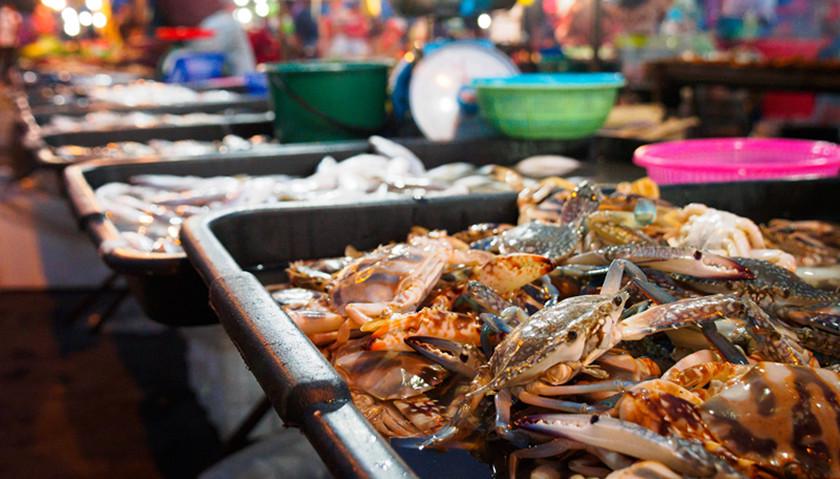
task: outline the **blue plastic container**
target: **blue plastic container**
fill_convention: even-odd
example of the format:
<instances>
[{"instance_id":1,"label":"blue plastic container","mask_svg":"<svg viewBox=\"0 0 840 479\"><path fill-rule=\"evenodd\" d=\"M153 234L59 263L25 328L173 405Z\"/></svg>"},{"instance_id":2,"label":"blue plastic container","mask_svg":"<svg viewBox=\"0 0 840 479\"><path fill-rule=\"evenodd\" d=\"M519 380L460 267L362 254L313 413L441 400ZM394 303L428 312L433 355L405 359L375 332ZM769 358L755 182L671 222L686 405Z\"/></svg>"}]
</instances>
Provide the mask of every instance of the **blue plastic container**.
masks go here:
<instances>
[{"instance_id":1,"label":"blue plastic container","mask_svg":"<svg viewBox=\"0 0 840 479\"><path fill-rule=\"evenodd\" d=\"M168 72L164 72L166 81L172 83L183 83L194 82L224 77L225 54L220 52L206 52L184 51L178 53L173 63L172 69Z\"/></svg>"}]
</instances>

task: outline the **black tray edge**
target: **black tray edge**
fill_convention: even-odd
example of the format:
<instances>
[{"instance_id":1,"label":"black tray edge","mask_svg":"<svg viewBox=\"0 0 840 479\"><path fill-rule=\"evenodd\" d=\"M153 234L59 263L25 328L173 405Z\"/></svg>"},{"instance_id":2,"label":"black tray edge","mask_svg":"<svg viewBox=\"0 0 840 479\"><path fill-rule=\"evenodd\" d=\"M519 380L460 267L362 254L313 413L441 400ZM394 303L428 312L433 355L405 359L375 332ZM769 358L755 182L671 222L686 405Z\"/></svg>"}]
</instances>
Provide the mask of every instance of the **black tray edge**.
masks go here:
<instances>
[{"instance_id":1,"label":"black tray edge","mask_svg":"<svg viewBox=\"0 0 840 479\"><path fill-rule=\"evenodd\" d=\"M319 445L316 449L329 470L337 477L411 478L416 476L384 438L376 432L352 402L348 387L322 355L279 308L261 284L252 274L240 272L206 281L210 290L209 298L211 307L221 319L222 325L282 419L288 424L299 426L310 441ZM271 353L263 354L267 348ZM214 246L206 245L213 251Z\"/></svg>"}]
</instances>

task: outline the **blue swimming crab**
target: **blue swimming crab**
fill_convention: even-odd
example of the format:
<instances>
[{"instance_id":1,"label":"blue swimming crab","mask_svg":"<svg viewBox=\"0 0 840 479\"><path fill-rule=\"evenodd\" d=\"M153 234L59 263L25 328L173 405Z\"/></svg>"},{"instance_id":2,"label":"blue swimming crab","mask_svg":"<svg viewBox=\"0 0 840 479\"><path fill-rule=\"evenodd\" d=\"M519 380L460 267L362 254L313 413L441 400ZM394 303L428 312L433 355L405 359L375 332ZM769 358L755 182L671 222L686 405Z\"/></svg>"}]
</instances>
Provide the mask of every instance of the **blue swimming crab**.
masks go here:
<instances>
[{"instance_id":1,"label":"blue swimming crab","mask_svg":"<svg viewBox=\"0 0 840 479\"><path fill-rule=\"evenodd\" d=\"M488 361L479 368L469 390L458 406L451 424L426 440L423 446L433 446L467 434L476 426L472 413L485 396L496 394L497 430L502 436L510 435L509 412L514 397L527 404L564 411L589 412L594 410L589 406L546 397L581 393L581 387L564 385L581 372L596 377L602 376L592 364L622 341L641 339L654 333L717 320L722 314L715 308L723 308L725 314L744 320L747 331L755 338L761 353L772 359L779 357L792 357L804 362L808 362L807 352L797 342L794 336L769 320L758 307L748 299L720 297L700 298L659 305L620 321L629 294L620 286L625 270L633 271L625 260L616 260L610 267L599 294L574 296L551 305L530 316L514 309L505 312L505 316L517 318L518 322L494 349ZM625 384L609 382L587 386L585 391L620 390Z\"/></svg>"},{"instance_id":2,"label":"blue swimming crab","mask_svg":"<svg viewBox=\"0 0 840 479\"><path fill-rule=\"evenodd\" d=\"M584 235L586 218L597 210L603 195L597 186L584 181L573 191L559 209L554 222L549 222L543 217L506 230L495 236L473 243L474 248L483 249L503 254L514 253L529 253L544 256L557 263L569 256L577 249Z\"/></svg>"}]
</instances>

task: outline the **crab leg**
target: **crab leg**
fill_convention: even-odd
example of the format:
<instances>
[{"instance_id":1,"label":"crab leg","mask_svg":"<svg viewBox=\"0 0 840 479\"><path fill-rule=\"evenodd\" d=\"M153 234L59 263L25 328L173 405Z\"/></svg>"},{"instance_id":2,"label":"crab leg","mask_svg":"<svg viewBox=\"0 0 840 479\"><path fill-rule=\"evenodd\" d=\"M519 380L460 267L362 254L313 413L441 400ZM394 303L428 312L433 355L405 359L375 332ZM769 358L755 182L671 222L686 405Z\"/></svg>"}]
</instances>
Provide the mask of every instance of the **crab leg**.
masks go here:
<instances>
[{"instance_id":1,"label":"crab leg","mask_svg":"<svg viewBox=\"0 0 840 479\"><path fill-rule=\"evenodd\" d=\"M642 301L626 308L625 309L622 314L622 320L632 316L639 313L643 312L651 307L651 301Z\"/></svg>"},{"instance_id":2,"label":"crab leg","mask_svg":"<svg viewBox=\"0 0 840 479\"><path fill-rule=\"evenodd\" d=\"M502 311L500 315L488 313L480 314L480 318L496 332L505 334L510 332L514 328L528 319L527 313L520 308L515 306L511 306Z\"/></svg>"},{"instance_id":3,"label":"crab leg","mask_svg":"<svg viewBox=\"0 0 840 479\"><path fill-rule=\"evenodd\" d=\"M550 276L544 275L540 280L544 290L548 295L550 299L546 302L545 306L549 306L555 304L559 301L560 291L552 284Z\"/></svg>"},{"instance_id":4,"label":"crab leg","mask_svg":"<svg viewBox=\"0 0 840 479\"><path fill-rule=\"evenodd\" d=\"M717 327L713 321L705 321L700 323L700 327L707 340L720 352L724 359L734 364L747 365L749 361L742 351L734 345L718 331Z\"/></svg>"},{"instance_id":5,"label":"crab leg","mask_svg":"<svg viewBox=\"0 0 840 479\"><path fill-rule=\"evenodd\" d=\"M568 467L571 471L586 477L595 477L599 478L604 477L612 471L604 467L601 463L600 459L591 455L586 455L581 457L577 457L568 461ZM598 448L590 448L594 450Z\"/></svg>"},{"instance_id":6,"label":"crab leg","mask_svg":"<svg viewBox=\"0 0 840 479\"><path fill-rule=\"evenodd\" d=\"M519 426L530 431L573 440L588 445L603 448L638 458L660 462L678 473L700 477L719 477L730 478L743 477L726 463L705 449L700 442L671 437L662 436L650 430L632 423L606 416L575 414L546 414L526 417L519 421Z\"/></svg>"},{"instance_id":7,"label":"crab leg","mask_svg":"<svg viewBox=\"0 0 840 479\"><path fill-rule=\"evenodd\" d=\"M289 310L287 313L304 334L311 336L317 334L335 332L347 320L342 316L328 311L312 310Z\"/></svg>"},{"instance_id":8,"label":"crab leg","mask_svg":"<svg viewBox=\"0 0 840 479\"><path fill-rule=\"evenodd\" d=\"M535 384L530 387L531 391L540 395L553 396L570 395L587 394L601 392L625 392L637 384L637 382L618 379L585 384L552 386L540 384Z\"/></svg>"},{"instance_id":9,"label":"crab leg","mask_svg":"<svg viewBox=\"0 0 840 479\"><path fill-rule=\"evenodd\" d=\"M661 463L653 461L640 461L628 467L616 470L604 478L606 479L680 479L681 476L677 474Z\"/></svg>"},{"instance_id":10,"label":"crab leg","mask_svg":"<svg viewBox=\"0 0 840 479\"><path fill-rule=\"evenodd\" d=\"M649 267L660 271L684 274L702 278L725 279L753 279L753 275L748 269L732 259L690 248L677 248L655 245L623 245L609 247L573 256L567 260L567 264L584 265L606 265L617 259L624 259L629 260L641 267Z\"/></svg>"},{"instance_id":11,"label":"crab leg","mask_svg":"<svg viewBox=\"0 0 840 479\"><path fill-rule=\"evenodd\" d=\"M490 313L483 313L478 317L482 320L483 324L480 336L481 344L483 352L489 357L492 353L494 346L491 342L490 335L494 333L501 334L507 334L515 327L525 321L528 317L526 313L521 309L515 306L510 306L497 315Z\"/></svg>"},{"instance_id":12,"label":"crab leg","mask_svg":"<svg viewBox=\"0 0 840 479\"><path fill-rule=\"evenodd\" d=\"M676 298L648 280L644 272L636 264L624 259L615 259L610 266L601 291L610 293L618 290L623 275L627 275L634 284L647 296L656 303L662 304L675 302ZM713 321L701 322L701 329L706 337L721 353L728 361L738 364L748 364L748 360L739 350L717 331Z\"/></svg>"},{"instance_id":13,"label":"crab leg","mask_svg":"<svg viewBox=\"0 0 840 479\"><path fill-rule=\"evenodd\" d=\"M817 313L806 311L791 311L784 314L783 319L794 328L797 335L806 346L815 351L831 356L840 356L840 314Z\"/></svg>"},{"instance_id":14,"label":"crab leg","mask_svg":"<svg viewBox=\"0 0 840 479\"><path fill-rule=\"evenodd\" d=\"M602 290L608 292L617 291L623 275L627 275L634 284L647 296L657 304L674 303L677 299L648 280L644 272L636 264L624 259L615 259L609 268ZM700 325L703 332L708 341L716 347L727 360L736 364L749 364L745 355L719 333L713 321L704 321Z\"/></svg>"},{"instance_id":15,"label":"crab leg","mask_svg":"<svg viewBox=\"0 0 840 479\"><path fill-rule=\"evenodd\" d=\"M455 308L465 306L477 312L488 312L497 314L509 307L514 306L514 304L506 300L493 290L479 281L472 280L467 282L465 291L455 301Z\"/></svg>"},{"instance_id":16,"label":"crab leg","mask_svg":"<svg viewBox=\"0 0 840 479\"><path fill-rule=\"evenodd\" d=\"M605 408L594 406L584 403L547 398L523 390L517 393L517 398L524 403L557 411L584 414L591 414L604 412Z\"/></svg>"},{"instance_id":17,"label":"crab leg","mask_svg":"<svg viewBox=\"0 0 840 479\"><path fill-rule=\"evenodd\" d=\"M510 390L504 388L496 394L494 400L496 412L495 428L498 435L512 443L516 444L527 445L529 442L522 431L512 429L511 422L511 408L513 403L513 399Z\"/></svg>"},{"instance_id":18,"label":"crab leg","mask_svg":"<svg viewBox=\"0 0 840 479\"><path fill-rule=\"evenodd\" d=\"M480 343L482 351L486 356L491 356L494 349L494 345L492 342L491 336L492 332L491 327L487 324L483 324L480 335Z\"/></svg>"},{"instance_id":19,"label":"crab leg","mask_svg":"<svg viewBox=\"0 0 840 479\"><path fill-rule=\"evenodd\" d=\"M801 365L810 365L814 359L811 353L802 347L793 333L771 318L751 300L731 295L713 295L682 300L673 303L656 306L623 321L619 324L623 340L637 340L654 333L717 320L726 317L744 320L749 333L756 341L761 353L769 360Z\"/></svg>"},{"instance_id":20,"label":"crab leg","mask_svg":"<svg viewBox=\"0 0 840 479\"><path fill-rule=\"evenodd\" d=\"M510 454L508 467L509 471L509 479L516 479L516 470L521 459L536 459L556 456L571 450L577 450L584 449L584 445L568 439L562 438L558 438L536 446L525 449L520 449Z\"/></svg>"}]
</instances>

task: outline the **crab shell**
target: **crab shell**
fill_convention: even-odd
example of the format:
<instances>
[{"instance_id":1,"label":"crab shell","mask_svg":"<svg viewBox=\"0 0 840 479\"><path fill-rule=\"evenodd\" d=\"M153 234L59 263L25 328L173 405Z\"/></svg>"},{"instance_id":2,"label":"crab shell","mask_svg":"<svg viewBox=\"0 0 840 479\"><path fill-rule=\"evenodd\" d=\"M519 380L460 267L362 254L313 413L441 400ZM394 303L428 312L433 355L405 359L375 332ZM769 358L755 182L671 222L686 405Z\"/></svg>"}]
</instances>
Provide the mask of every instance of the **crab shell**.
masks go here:
<instances>
[{"instance_id":1,"label":"crab shell","mask_svg":"<svg viewBox=\"0 0 840 479\"><path fill-rule=\"evenodd\" d=\"M700 406L700 413L709 431L730 451L789 477L816 478L840 478L840 375L828 370L764 362L758 364L718 394Z\"/></svg>"},{"instance_id":2,"label":"crab shell","mask_svg":"<svg viewBox=\"0 0 840 479\"><path fill-rule=\"evenodd\" d=\"M622 292L614 295L586 295L569 298L536 313L511 331L496 348L489 363L493 377L483 389L496 390L506 387L524 384L538 377L556 365L565 363L587 365L613 346L617 336L614 332L614 326L623 309L628 294Z\"/></svg>"},{"instance_id":3,"label":"crab shell","mask_svg":"<svg viewBox=\"0 0 840 479\"><path fill-rule=\"evenodd\" d=\"M356 260L340 272L332 293L332 303L342 314L347 305L356 303L393 304L397 310L409 309L426 295L442 272L445 265L445 257L434 251L427 251L404 243L381 247L367 255Z\"/></svg>"},{"instance_id":4,"label":"crab shell","mask_svg":"<svg viewBox=\"0 0 840 479\"><path fill-rule=\"evenodd\" d=\"M410 398L387 401L381 401L360 391L351 389L351 396L354 403L378 432L388 438L397 438L416 437L431 434L445 423L445 409L434 401L422 394Z\"/></svg>"}]
</instances>

